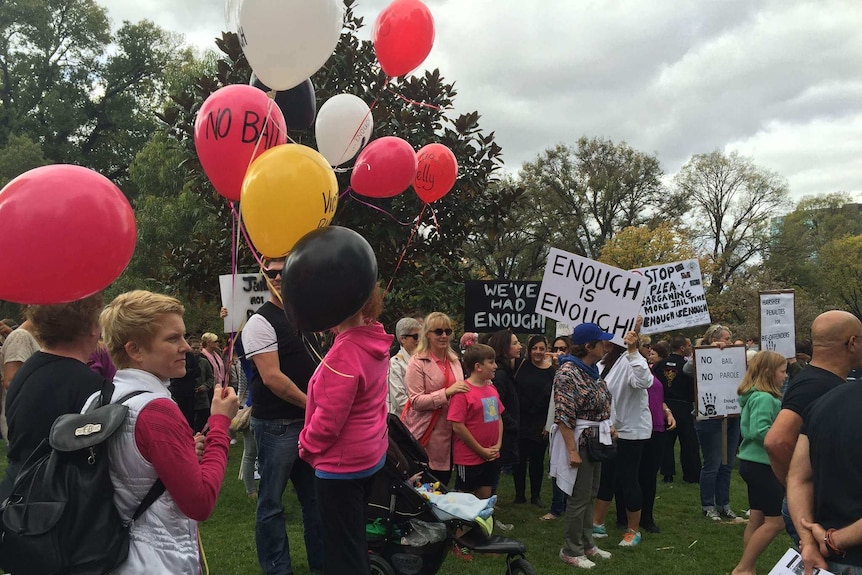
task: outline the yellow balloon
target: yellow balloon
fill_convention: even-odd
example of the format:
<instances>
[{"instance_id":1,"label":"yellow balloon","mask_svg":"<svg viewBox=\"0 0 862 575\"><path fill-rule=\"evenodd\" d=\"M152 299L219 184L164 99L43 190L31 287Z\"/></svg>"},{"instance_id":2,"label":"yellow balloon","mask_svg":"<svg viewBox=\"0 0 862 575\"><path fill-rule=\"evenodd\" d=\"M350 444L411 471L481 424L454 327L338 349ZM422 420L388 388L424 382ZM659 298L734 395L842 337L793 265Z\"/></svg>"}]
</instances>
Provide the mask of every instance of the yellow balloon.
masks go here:
<instances>
[{"instance_id":1,"label":"yellow balloon","mask_svg":"<svg viewBox=\"0 0 862 575\"><path fill-rule=\"evenodd\" d=\"M338 185L334 171L322 155L314 149L298 144L285 144L271 148L259 156L250 166L242 184L240 208L244 224L256 249L267 257L280 257L288 254L298 240L312 230L327 226L336 212L338 200Z\"/></svg>"}]
</instances>

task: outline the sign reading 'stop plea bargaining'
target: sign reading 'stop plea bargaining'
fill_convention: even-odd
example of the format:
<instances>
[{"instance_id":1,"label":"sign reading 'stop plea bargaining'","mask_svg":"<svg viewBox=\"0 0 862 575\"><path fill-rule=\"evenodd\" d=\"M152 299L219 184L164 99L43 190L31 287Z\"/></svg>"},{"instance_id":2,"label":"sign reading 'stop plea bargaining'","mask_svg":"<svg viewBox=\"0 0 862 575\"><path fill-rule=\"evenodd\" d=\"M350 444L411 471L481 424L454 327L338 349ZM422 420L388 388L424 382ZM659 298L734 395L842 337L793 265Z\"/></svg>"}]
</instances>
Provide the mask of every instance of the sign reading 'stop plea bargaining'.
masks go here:
<instances>
[{"instance_id":1,"label":"sign reading 'stop plea bargaining'","mask_svg":"<svg viewBox=\"0 0 862 575\"><path fill-rule=\"evenodd\" d=\"M535 312L574 327L582 323L596 323L604 330L614 335L613 342L624 346L623 336L633 328L644 297L648 290L648 281L644 276L617 268L555 248L551 248L547 260Z\"/></svg>"},{"instance_id":2,"label":"sign reading 'stop plea bargaining'","mask_svg":"<svg viewBox=\"0 0 862 575\"><path fill-rule=\"evenodd\" d=\"M760 292L760 349L775 351L787 358L795 357L796 352L795 337L795 294L793 290Z\"/></svg>"},{"instance_id":3,"label":"sign reading 'stop plea bargaining'","mask_svg":"<svg viewBox=\"0 0 862 575\"><path fill-rule=\"evenodd\" d=\"M262 305L269 299L269 291L265 277L261 274L240 274L234 275L228 274L219 276L222 306L228 310L228 314L224 319L224 333L231 333L240 331L249 317Z\"/></svg>"},{"instance_id":4,"label":"sign reading 'stop plea bargaining'","mask_svg":"<svg viewBox=\"0 0 862 575\"><path fill-rule=\"evenodd\" d=\"M739 415L741 410L738 401L737 390L745 374L747 367L745 345L728 346L723 349L714 346L694 347L694 359L696 390L696 417L702 419Z\"/></svg>"},{"instance_id":5,"label":"sign reading 'stop plea bargaining'","mask_svg":"<svg viewBox=\"0 0 862 575\"><path fill-rule=\"evenodd\" d=\"M642 308L643 324L641 333L646 334L658 333L711 323L710 317L702 283L702 279L698 261L694 259L635 269L633 272L643 274L649 281L649 291L644 299Z\"/></svg>"},{"instance_id":6,"label":"sign reading 'stop plea bargaining'","mask_svg":"<svg viewBox=\"0 0 862 575\"><path fill-rule=\"evenodd\" d=\"M465 331L489 332L509 328L516 333L543 333L545 329L545 317L535 312L540 286L539 281L512 281L502 280L490 281L468 280L465 284Z\"/></svg>"}]
</instances>

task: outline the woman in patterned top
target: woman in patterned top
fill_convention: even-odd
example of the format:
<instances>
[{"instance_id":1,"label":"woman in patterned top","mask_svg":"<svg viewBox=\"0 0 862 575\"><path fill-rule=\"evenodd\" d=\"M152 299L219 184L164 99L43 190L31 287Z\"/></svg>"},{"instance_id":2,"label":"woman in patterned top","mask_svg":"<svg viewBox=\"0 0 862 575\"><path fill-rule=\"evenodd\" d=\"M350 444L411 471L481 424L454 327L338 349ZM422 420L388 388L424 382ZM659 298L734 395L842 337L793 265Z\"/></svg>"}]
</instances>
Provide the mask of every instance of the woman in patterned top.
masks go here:
<instances>
[{"instance_id":1,"label":"woman in patterned top","mask_svg":"<svg viewBox=\"0 0 862 575\"><path fill-rule=\"evenodd\" d=\"M585 447L586 439L598 436L602 443L609 443L612 430L610 423L611 395L596 366L604 353L603 342L612 339L611 335L592 322L576 326L572 335L571 354L559 357L560 366L554 378L554 399L555 403L554 424L551 428L551 476L555 477L558 485L568 496L564 520L564 545L559 554L560 559L570 565L587 569L594 566L593 558L609 558L611 554L596 547L592 535L592 524L595 496L601 472L601 464L588 459Z\"/></svg>"}]
</instances>

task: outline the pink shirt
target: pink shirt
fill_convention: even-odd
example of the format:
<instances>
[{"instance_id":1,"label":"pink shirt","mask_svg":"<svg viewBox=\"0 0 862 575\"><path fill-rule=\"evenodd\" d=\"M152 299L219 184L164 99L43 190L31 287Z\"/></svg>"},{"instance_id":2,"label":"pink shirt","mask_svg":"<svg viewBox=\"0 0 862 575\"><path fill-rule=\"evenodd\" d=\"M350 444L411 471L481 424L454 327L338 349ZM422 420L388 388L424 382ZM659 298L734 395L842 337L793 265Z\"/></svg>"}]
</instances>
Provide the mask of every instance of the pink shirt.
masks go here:
<instances>
[{"instance_id":1,"label":"pink shirt","mask_svg":"<svg viewBox=\"0 0 862 575\"><path fill-rule=\"evenodd\" d=\"M450 398L448 413L447 417L450 422L462 422L481 446L487 448L496 444L500 436L500 416L504 409L496 389L489 381L484 386L477 386L470 383L470 391L466 393L459 393ZM486 461L474 451L454 433L453 440L453 463L460 465L480 465Z\"/></svg>"}]
</instances>

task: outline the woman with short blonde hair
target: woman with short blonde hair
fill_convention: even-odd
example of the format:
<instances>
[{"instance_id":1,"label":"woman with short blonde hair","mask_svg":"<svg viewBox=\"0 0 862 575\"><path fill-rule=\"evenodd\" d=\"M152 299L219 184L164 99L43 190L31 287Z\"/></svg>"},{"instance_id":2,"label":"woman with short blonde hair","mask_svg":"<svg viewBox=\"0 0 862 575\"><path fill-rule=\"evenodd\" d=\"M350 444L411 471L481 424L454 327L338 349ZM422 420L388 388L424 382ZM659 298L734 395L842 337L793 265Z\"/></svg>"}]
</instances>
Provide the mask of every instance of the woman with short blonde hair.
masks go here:
<instances>
[{"instance_id":1,"label":"woman with short blonde hair","mask_svg":"<svg viewBox=\"0 0 862 575\"><path fill-rule=\"evenodd\" d=\"M176 298L139 290L119 295L103 311L100 318L105 341L116 365L120 368L115 375L112 402L136 392L126 403L130 411L122 426L109 440L109 457L115 504L123 520L130 522L128 559L112 573L126 575L146 572L173 573L199 573L201 568L197 523L208 518L214 508L225 472L229 444L228 427L238 408L238 401L232 388L223 388L217 382L212 402L208 436L194 435L168 390L169 379L183 377L186 372L186 354L190 348L184 337L183 307ZM137 507L158 479L167 490L135 521L130 521Z\"/></svg>"}]
</instances>

